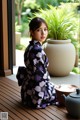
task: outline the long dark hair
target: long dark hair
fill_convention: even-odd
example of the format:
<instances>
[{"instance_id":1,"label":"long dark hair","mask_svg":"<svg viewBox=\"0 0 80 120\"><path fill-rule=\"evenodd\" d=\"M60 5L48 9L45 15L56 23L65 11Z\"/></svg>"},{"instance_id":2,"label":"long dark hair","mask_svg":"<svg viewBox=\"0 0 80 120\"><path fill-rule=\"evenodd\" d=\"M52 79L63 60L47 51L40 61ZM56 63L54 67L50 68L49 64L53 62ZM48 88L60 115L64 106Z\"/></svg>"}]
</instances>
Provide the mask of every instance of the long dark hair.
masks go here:
<instances>
[{"instance_id":1,"label":"long dark hair","mask_svg":"<svg viewBox=\"0 0 80 120\"><path fill-rule=\"evenodd\" d=\"M36 17L32 19L29 24L29 30L30 30L34 31L40 27L42 23L44 23L48 29L48 26L44 19L43 19L39 17Z\"/></svg>"}]
</instances>

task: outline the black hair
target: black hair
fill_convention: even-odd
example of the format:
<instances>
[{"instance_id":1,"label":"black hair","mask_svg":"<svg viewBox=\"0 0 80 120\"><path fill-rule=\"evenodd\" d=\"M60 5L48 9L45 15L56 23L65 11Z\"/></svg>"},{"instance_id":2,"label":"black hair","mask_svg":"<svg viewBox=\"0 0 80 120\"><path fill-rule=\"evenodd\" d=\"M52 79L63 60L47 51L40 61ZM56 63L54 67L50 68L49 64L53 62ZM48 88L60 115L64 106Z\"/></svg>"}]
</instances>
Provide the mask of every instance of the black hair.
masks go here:
<instances>
[{"instance_id":1,"label":"black hair","mask_svg":"<svg viewBox=\"0 0 80 120\"><path fill-rule=\"evenodd\" d=\"M42 23L44 23L48 29L48 26L44 19L43 19L39 17L36 17L32 19L29 24L29 30L30 30L34 31L40 27Z\"/></svg>"}]
</instances>

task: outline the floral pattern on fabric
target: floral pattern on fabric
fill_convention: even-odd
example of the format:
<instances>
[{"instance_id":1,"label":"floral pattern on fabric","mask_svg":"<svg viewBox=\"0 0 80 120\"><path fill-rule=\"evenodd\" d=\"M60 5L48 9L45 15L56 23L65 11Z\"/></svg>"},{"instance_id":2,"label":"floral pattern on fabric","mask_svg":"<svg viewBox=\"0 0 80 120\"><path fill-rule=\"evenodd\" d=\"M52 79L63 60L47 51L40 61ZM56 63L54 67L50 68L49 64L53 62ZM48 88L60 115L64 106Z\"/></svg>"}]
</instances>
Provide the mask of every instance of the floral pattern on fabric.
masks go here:
<instances>
[{"instance_id":1,"label":"floral pattern on fabric","mask_svg":"<svg viewBox=\"0 0 80 120\"><path fill-rule=\"evenodd\" d=\"M26 67L25 71L27 72L21 73L24 74L24 73L27 74L23 76L26 76L24 80L23 81L21 88L21 96L23 104L29 106L39 108L45 108L46 106L56 102L56 95L54 87L54 84L49 81L50 79L49 72L48 74L47 68L49 64L48 62L48 58L47 58L45 53L42 48L41 44L37 41L35 41L31 40L29 45L25 51L24 56L24 62Z\"/></svg>"}]
</instances>

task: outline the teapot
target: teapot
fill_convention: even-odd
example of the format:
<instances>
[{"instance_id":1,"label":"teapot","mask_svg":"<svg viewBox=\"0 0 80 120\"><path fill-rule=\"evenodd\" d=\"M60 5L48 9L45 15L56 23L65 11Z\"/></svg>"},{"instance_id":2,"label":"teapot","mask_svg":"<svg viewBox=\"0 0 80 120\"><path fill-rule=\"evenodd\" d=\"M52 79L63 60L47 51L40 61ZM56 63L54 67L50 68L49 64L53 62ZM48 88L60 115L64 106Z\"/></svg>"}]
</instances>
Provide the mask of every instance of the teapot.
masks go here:
<instances>
[{"instance_id":1,"label":"teapot","mask_svg":"<svg viewBox=\"0 0 80 120\"><path fill-rule=\"evenodd\" d=\"M72 93L71 93L67 96L63 95L65 100L65 106L67 110L70 115L76 118L80 118L80 89L79 88L75 90L77 91Z\"/></svg>"}]
</instances>

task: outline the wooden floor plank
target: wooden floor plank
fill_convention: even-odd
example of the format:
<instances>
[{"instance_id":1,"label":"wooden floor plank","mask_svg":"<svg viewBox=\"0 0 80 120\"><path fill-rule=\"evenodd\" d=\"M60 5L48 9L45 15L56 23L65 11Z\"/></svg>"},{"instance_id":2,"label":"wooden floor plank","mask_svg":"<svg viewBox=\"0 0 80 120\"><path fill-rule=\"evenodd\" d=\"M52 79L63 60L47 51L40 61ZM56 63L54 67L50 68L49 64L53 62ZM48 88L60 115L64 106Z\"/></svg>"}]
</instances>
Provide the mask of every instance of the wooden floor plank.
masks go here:
<instances>
[{"instance_id":1,"label":"wooden floor plank","mask_svg":"<svg viewBox=\"0 0 80 120\"><path fill-rule=\"evenodd\" d=\"M20 100L21 99L20 95L16 94L13 92L7 89L0 84L1 92L2 90L3 94L5 93L10 95L9 96L13 98L13 96L16 100ZM20 93L19 92L19 94L20 94Z\"/></svg>"},{"instance_id":2,"label":"wooden floor plank","mask_svg":"<svg viewBox=\"0 0 80 120\"><path fill-rule=\"evenodd\" d=\"M7 100L5 102L5 98L1 96L0 95L0 99L1 97L0 102L5 105L3 106L6 106L6 108L17 116L21 119L26 120L30 120L27 118L19 112L17 111L19 110L17 110L9 104Z\"/></svg>"},{"instance_id":3,"label":"wooden floor plank","mask_svg":"<svg viewBox=\"0 0 80 120\"><path fill-rule=\"evenodd\" d=\"M51 118L46 115L41 111L40 112L40 108L39 111L37 108L36 110L32 110L34 111L41 116L47 120L53 120Z\"/></svg>"},{"instance_id":4,"label":"wooden floor plank","mask_svg":"<svg viewBox=\"0 0 80 120\"><path fill-rule=\"evenodd\" d=\"M5 92L5 88L2 88L1 86L1 92L3 93L0 93L1 94L8 98L10 99L8 100L13 100L11 101L15 102L18 101L16 102L21 102L21 98L19 97L15 97L18 95L14 96L16 95L7 90Z\"/></svg>"},{"instance_id":5,"label":"wooden floor plank","mask_svg":"<svg viewBox=\"0 0 80 120\"><path fill-rule=\"evenodd\" d=\"M53 118L53 115L52 116L52 118L50 113L49 112L47 116L47 113L46 116L44 113L44 117L45 116L49 119L51 119L52 119ZM38 116L37 114L38 118L41 118ZM50 115L49 117L49 113ZM54 117L54 119L55 117L54 115ZM43 119L42 117L41 119ZM56 120L58 118L55 119ZM1 82L1 84L2 84L2 83ZM7 92L7 94L8 94L8 93ZM29 110L28 111L29 113ZM31 113L32 115L32 112ZM35 114L35 116L36 116L36 115Z\"/></svg>"},{"instance_id":6,"label":"wooden floor plank","mask_svg":"<svg viewBox=\"0 0 80 120\"><path fill-rule=\"evenodd\" d=\"M0 104L0 113L3 112L4 112L3 107L5 107ZM8 120L14 120L9 114L8 116ZM1 110L1 108L2 108L2 109ZM1 119L0 118L0 120L1 120Z\"/></svg>"},{"instance_id":7,"label":"wooden floor plank","mask_svg":"<svg viewBox=\"0 0 80 120\"><path fill-rule=\"evenodd\" d=\"M20 96L19 91L20 93L19 87L16 91L16 87L12 87L11 85L7 85L1 82L0 83L1 85L7 89L11 91ZM14 90L14 88L15 88L15 89Z\"/></svg>"},{"instance_id":8,"label":"wooden floor plank","mask_svg":"<svg viewBox=\"0 0 80 120\"><path fill-rule=\"evenodd\" d=\"M21 89L18 89L22 87L18 86L18 83L10 80L9 79L6 83L6 79L0 81L1 82L13 88L14 89L16 89L19 93L20 90Z\"/></svg>"},{"instance_id":9,"label":"wooden floor plank","mask_svg":"<svg viewBox=\"0 0 80 120\"><path fill-rule=\"evenodd\" d=\"M8 96L5 96L2 95L0 93L2 99L2 96L4 96L3 97L6 103L12 107L14 109L24 115L26 115L26 118L27 116L30 120L34 119L32 120L36 120L36 118L44 120L43 119L43 118L36 114L35 113L34 111L33 116L35 117L30 116L32 115L24 111L24 108L20 107L15 101L15 105L13 102L10 98L8 98ZM4 98L7 97L8 99ZM11 100L11 101L10 102L10 100ZM32 111L31 110L31 112L32 112Z\"/></svg>"},{"instance_id":10,"label":"wooden floor plank","mask_svg":"<svg viewBox=\"0 0 80 120\"><path fill-rule=\"evenodd\" d=\"M0 112L8 112L9 116L9 120L80 120L80 119L75 119L68 115L68 114L65 108L59 107L53 105L49 106L44 109L33 109L25 107L21 104L21 98L20 91L21 87L19 87L17 82L10 80L9 79L4 77L0 77Z\"/></svg>"},{"instance_id":11,"label":"wooden floor plank","mask_svg":"<svg viewBox=\"0 0 80 120\"><path fill-rule=\"evenodd\" d=\"M67 111L63 112L62 113L61 108L60 110L58 106L58 109L53 105L48 107L51 109L53 110L51 111L54 111L58 113L64 117L66 117ZM65 109L65 108L64 107L64 109ZM66 113L66 114L65 115L65 113Z\"/></svg>"},{"instance_id":12,"label":"wooden floor plank","mask_svg":"<svg viewBox=\"0 0 80 120\"><path fill-rule=\"evenodd\" d=\"M47 114L45 115L46 114L42 114L47 117L46 118L50 119L54 118L53 117L53 115L50 113L49 112L47 116ZM55 116L54 116L55 119L57 120L59 119L55 118ZM51 118L51 114L52 116L52 118ZM8 83L10 83L9 81ZM38 112L38 114L39 114L39 113ZM49 115L50 114L50 117Z\"/></svg>"},{"instance_id":13,"label":"wooden floor plank","mask_svg":"<svg viewBox=\"0 0 80 120\"><path fill-rule=\"evenodd\" d=\"M41 109L42 112L46 115L48 115L51 119L55 120L59 120L61 119L56 117L45 109L46 110Z\"/></svg>"},{"instance_id":14,"label":"wooden floor plank","mask_svg":"<svg viewBox=\"0 0 80 120\"><path fill-rule=\"evenodd\" d=\"M5 112L8 112L9 116L11 116L14 120L22 120L12 112L9 109L7 109L7 107L5 107L5 105L2 104L1 101L0 102L1 103L0 106L2 110ZM0 99L1 100L1 99Z\"/></svg>"},{"instance_id":15,"label":"wooden floor plank","mask_svg":"<svg viewBox=\"0 0 80 120\"><path fill-rule=\"evenodd\" d=\"M65 117L61 115L60 112L56 111L57 112L54 111L53 113L53 110L48 107L49 108L46 108L48 112L49 112L55 116L59 118L61 118L61 120L64 120L62 119L66 120L68 119L64 118Z\"/></svg>"},{"instance_id":16,"label":"wooden floor plank","mask_svg":"<svg viewBox=\"0 0 80 120\"><path fill-rule=\"evenodd\" d=\"M8 92L5 92L3 91L3 93L1 92L0 95L2 95L2 96L7 98L5 101L7 101L8 98L8 101L11 101L11 104L15 104L15 106L19 106L19 103L17 101L16 102L14 98L12 98L9 96ZM32 113L32 116L36 117L37 118L41 120L45 120L42 118L41 115L36 114L36 112L33 112L33 111L27 110L27 111L30 114L30 118ZM31 120L33 119L34 120L34 118L31 118ZM23 109L20 105L21 108ZM24 112L25 114L27 114ZM20 111L20 108L19 108ZM3 93L4 93L4 94Z\"/></svg>"},{"instance_id":17,"label":"wooden floor plank","mask_svg":"<svg viewBox=\"0 0 80 120\"><path fill-rule=\"evenodd\" d=\"M11 95L9 96L17 100L18 98L18 100L21 99L20 90L19 92L15 92L17 91L12 89L13 88L8 87L10 88L7 87L9 86L3 85L3 83L0 83L0 87L3 93L4 92L6 94Z\"/></svg>"}]
</instances>

